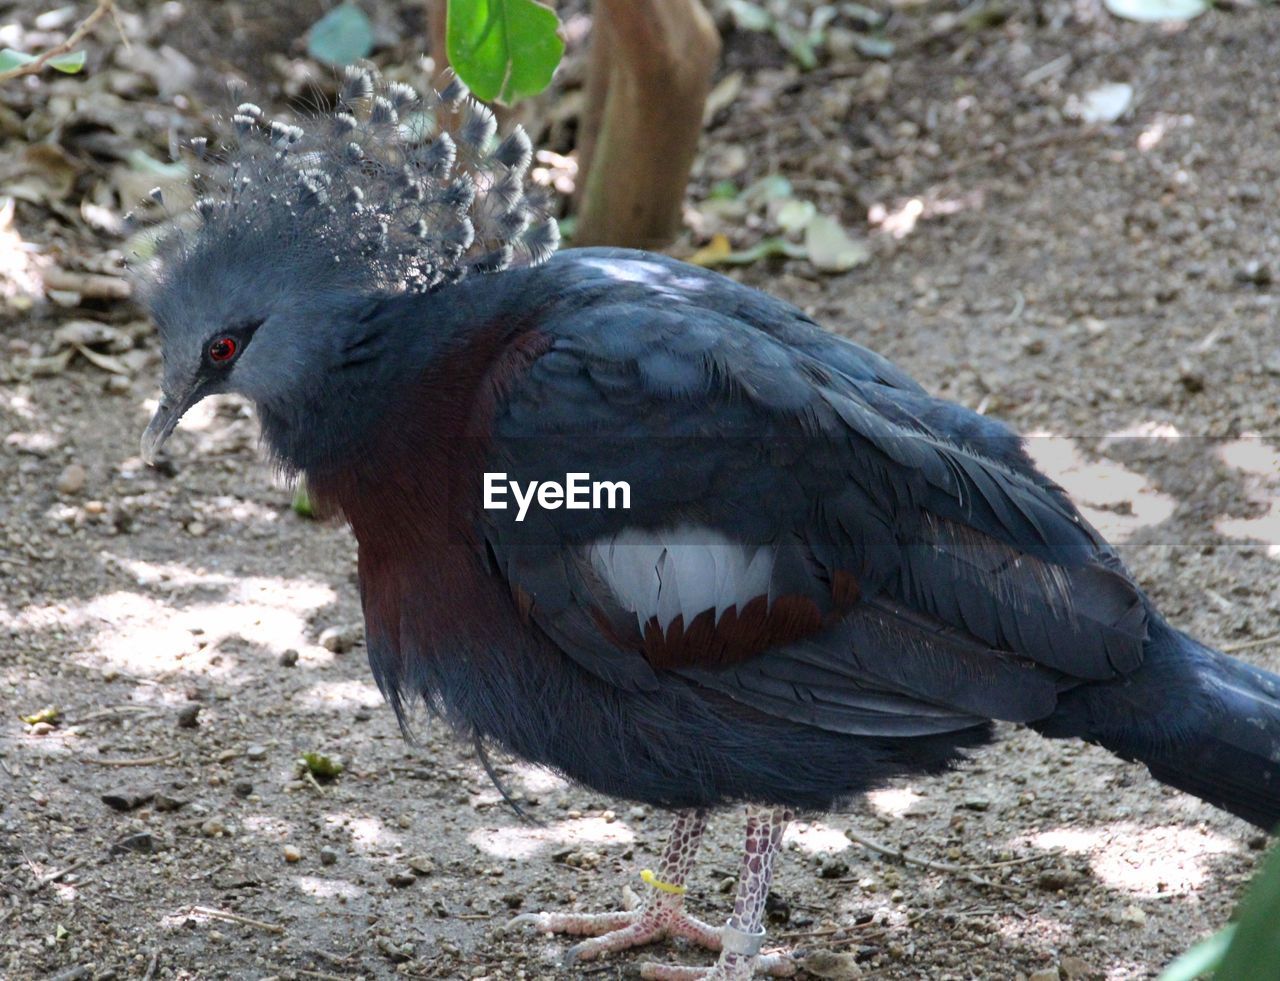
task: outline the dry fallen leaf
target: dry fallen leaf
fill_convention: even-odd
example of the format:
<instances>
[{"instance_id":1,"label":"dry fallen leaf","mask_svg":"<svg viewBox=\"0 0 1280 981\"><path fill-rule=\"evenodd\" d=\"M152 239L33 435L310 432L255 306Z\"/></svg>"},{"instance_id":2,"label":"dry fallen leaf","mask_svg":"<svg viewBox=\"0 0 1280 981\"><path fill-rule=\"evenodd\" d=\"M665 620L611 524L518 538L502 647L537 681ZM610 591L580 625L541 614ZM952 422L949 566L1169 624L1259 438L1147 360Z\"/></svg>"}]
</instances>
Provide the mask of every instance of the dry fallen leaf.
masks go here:
<instances>
[{"instance_id":1,"label":"dry fallen leaf","mask_svg":"<svg viewBox=\"0 0 1280 981\"><path fill-rule=\"evenodd\" d=\"M870 254L868 246L863 242L852 239L835 219L822 215L816 215L808 224L805 230L805 248L812 263L819 271L836 273L845 272L868 261Z\"/></svg>"}]
</instances>

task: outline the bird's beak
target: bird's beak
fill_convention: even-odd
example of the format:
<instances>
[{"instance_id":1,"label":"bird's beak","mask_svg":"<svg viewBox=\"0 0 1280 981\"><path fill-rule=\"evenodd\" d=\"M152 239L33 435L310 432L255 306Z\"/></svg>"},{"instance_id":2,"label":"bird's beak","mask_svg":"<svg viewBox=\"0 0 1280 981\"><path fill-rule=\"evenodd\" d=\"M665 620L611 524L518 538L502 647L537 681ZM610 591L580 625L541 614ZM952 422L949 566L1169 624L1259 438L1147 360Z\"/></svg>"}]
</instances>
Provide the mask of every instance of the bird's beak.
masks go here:
<instances>
[{"instance_id":1,"label":"bird's beak","mask_svg":"<svg viewBox=\"0 0 1280 981\"><path fill-rule=\"evenodd\" d=\"M152 418L141 438L140 454L144 462L151 467L156 465L162 446L173 432L181 418L196 400L194 393L189 392L176 399L170 397L166 394L162 397Z\"/></svg>"}]
</instances>

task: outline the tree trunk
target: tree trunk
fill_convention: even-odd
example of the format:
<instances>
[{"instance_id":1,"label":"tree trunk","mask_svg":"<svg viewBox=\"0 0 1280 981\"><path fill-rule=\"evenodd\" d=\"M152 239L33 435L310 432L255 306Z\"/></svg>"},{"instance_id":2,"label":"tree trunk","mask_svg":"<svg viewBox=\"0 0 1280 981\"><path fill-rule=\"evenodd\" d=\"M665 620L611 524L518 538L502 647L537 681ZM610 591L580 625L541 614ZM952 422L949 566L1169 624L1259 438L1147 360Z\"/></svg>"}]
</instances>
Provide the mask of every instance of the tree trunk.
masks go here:
<instances>
[{"instance_id":1,"label":"tree trunk","mask_svg":"<svg viewBox=\"0 0 1280 981\"><path fill-rule=\"evenodd\" d=\"M705 101L721 45L713 22L699 0L596 0L587 84L587 102L579 137L578 217L573 243L655 248L669 244L679 230L684 195L701 132Z\"/></svg>"},{"instance_id":2,"label":"tree trunk","mask_svg":"<svg viewBox=\"0 0 1280 981\"><path fill-rule=\"evenodd\" d=\"M427 8L426 12L429 53L434 62L436 75L432 80L435 84L449 65L446 43L447 0L427 0Z\"/></svg>"}]
</instances>

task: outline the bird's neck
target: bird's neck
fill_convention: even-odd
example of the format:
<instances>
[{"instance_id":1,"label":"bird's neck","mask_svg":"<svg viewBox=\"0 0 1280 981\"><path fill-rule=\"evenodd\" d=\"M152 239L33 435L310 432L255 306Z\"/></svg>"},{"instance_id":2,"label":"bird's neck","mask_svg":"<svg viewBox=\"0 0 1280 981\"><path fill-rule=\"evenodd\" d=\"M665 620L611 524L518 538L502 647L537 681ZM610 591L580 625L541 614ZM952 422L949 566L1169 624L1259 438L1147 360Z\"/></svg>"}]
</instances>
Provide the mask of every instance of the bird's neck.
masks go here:
<instances>
[{"instance_id":1,"label":"bird's neck","mask_svg":"<svg viewBox=\"0 0 1280 981\"><path fill-rule=\"evenodd\" d=\"M322 446L288 460L305 472L313 492L349 520L364 552L400 552L412 544L461 544L469 538L481 503L484 463L490 451L490 426L504 390L550 343L530 327L526 313L501 302L494 283L481 298L472 291L451 296L451 292L394 305L369 322L379 347L369 370L346 381L346 390L335 393L303 423L321 431L346 433L340 445Z\"/></svg>"},{"instance_id":2,"label":"bird's neck","mask_svg":"<svg viewBox=\"0 0 1280 981\"><path fill-rule=\"evenodd\" d=\"M275 460L287 471L305 474L310 481L324 483L337 473L352 474L371 466L384 468L387 455L413 443L420 449L462 424L455 417L478 384L494 348L500 350L508 336L520 331L509 310L504 319L502 299L509 290L508 277L519 278L516 272L469 279L436 293L371 300L367 307L354 312L352 321L318 333L332 336L331 348L315 355L321 369L310 371L276 401L257 402L264 441Z\"/></svg>"}]
</instances>

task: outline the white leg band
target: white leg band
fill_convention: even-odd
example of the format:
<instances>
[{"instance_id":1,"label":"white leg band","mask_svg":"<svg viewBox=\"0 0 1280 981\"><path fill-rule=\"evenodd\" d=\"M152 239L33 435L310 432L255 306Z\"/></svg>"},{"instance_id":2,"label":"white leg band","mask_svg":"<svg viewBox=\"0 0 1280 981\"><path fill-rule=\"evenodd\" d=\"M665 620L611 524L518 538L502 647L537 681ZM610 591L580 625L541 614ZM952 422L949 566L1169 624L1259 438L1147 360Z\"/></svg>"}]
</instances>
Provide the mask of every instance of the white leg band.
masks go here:
<instances>
[{"instance_id":1,"label":"white leg band","mask_svg":"<svg viewBox=\"0 0 1280 981\"><path fill-rule=\"evenodd\" d=\"M766 936L766 931L762 929L758 932L754 933L747 932L726 923L721 932L723 952L735 954L746 957L754 957L760 953Z\"/></svg>"}]
</instances>

